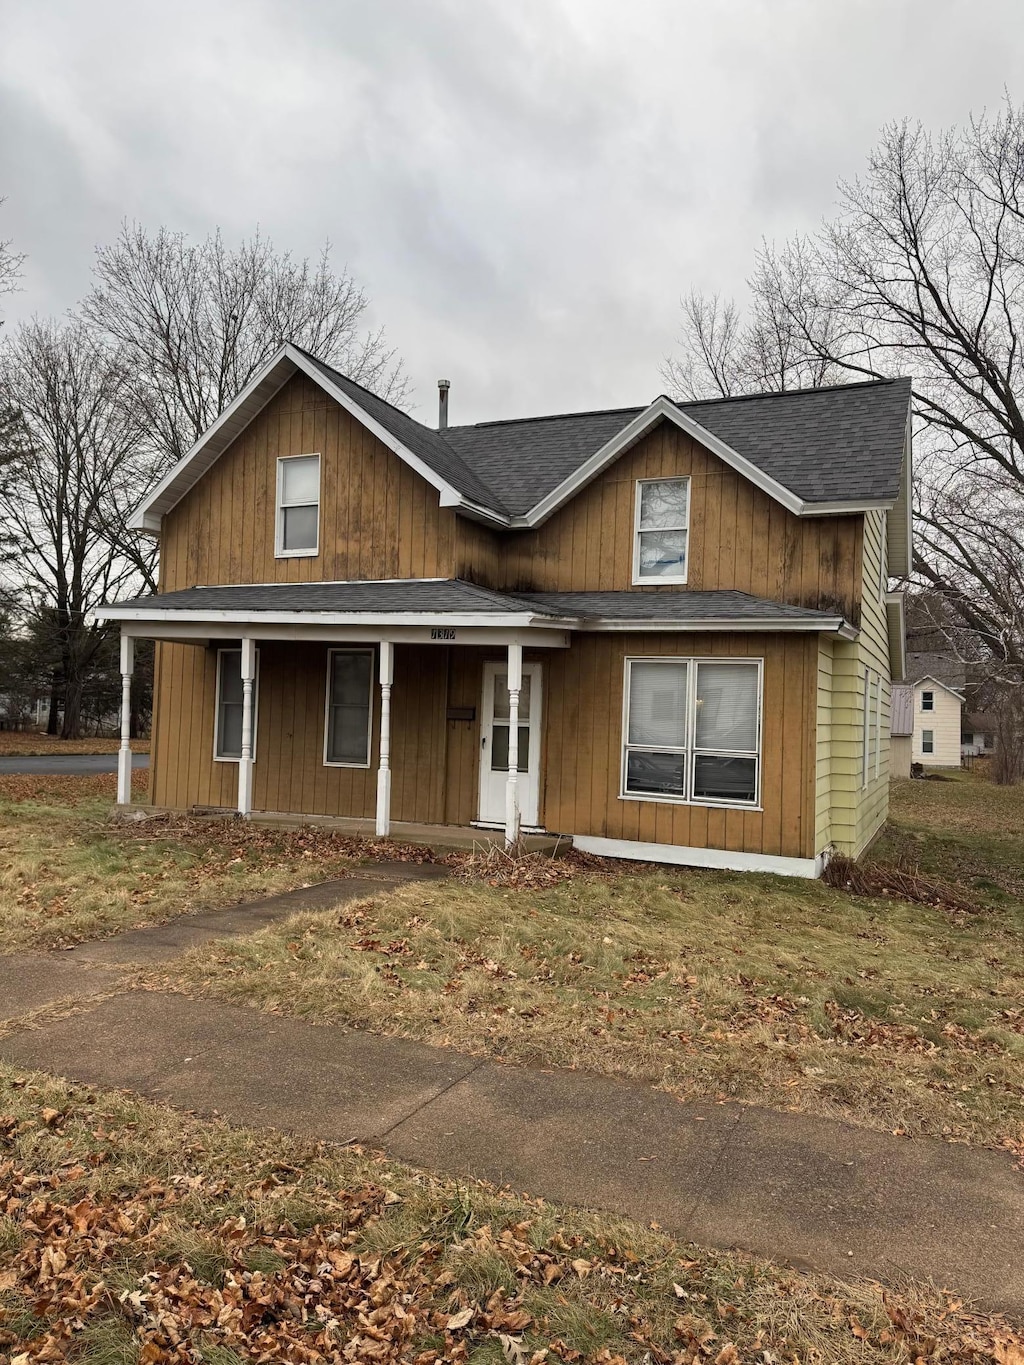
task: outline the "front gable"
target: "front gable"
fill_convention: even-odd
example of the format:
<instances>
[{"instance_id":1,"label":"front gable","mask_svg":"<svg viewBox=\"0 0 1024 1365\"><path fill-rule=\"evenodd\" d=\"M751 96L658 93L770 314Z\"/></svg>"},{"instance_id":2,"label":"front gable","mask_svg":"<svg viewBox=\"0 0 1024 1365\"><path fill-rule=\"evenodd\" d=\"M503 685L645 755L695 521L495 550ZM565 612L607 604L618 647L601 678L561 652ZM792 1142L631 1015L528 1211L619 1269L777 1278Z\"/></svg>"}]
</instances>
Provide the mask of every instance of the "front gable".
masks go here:
<instances>
[{"instance_id":1,"label":"front gable","mask_svg":"<svg viewBox=\"0 0 1024 1365\"><path fill-rule=\"evenodd\" d=\"M296 372L262 407L161 519L161 592L205 584L300 582L363 579L449 577L467 539L474 544L483 528L463 528L451 508L441 507L437 490L306 375ZM275 533L278 458L320 454L319 551L309 557L285 558L276 554Z\"/></svg>"}]
</instances>

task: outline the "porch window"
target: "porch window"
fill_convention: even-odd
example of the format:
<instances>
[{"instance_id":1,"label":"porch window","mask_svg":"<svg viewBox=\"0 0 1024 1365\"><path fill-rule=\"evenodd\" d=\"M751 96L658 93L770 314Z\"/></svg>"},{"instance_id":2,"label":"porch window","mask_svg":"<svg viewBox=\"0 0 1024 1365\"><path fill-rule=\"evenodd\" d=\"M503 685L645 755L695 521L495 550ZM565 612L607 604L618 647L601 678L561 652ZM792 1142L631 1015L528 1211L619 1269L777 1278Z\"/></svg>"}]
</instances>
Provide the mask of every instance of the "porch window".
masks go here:
<instances>
[{"instance_id":1,"label":"porch window","mask_svg":"<svg viewBox=\"0 0 1024 1365\"><path fill-rule=\"evenodd\" d=\"M930 729L926 729L922 731L922 754L934 754L934 732Z\"/></svg>"},{"instance_id":2,"label":"porch window","mask_svg":"<svg viewBox=\"0 0 1024 1365\"><path fill-rule=\"evenodd\" d=\"M725 662L695 659L633 659L626 662L625 741L623 763L623 795L703 804L752 806L757 803L759 785L761 668L758 660Z\"/></svg>"},{"instance_id":3,"label":"porch window","mask_svg":"<svg viewBox=\"0 0 1024 1365\"><path fill-rule=\"evenodd\" d=\"M218 650L217 661L216 717L215 726L215 759L221 761L237 761L241 759L242 735L243 691L241 673L241 648L224 648ZM258 676L259 657L257 650L256 674L253 687L252 756L255 761L256 753Z\"/></svg>"},{"instance_id":4,"label":"porch window","mask_svg":"<svg viewBox=\"0 0 1024 1365\"><path fill-rule=\"evenodd\" d=\"M329 650L325 747L325 765L332 766L369 767L370 761L371 699L374 654L372 650Z\"/></svg>"},{"instance_id":5,"label":"porch window","mask_svg":"<svg viewBox=\"0 0 1024 1365\"><path fill-rule=\"evenodd\" d=\"M635 532L633 578L634 583L653 581L664 583L685 583L687 579L689 496L689 477L641 480L636 483L635 508Z\"/></svg>"},{"instance_id":6,"label":"porch window","mask_svg":"<svg viewBox=\"0 0 1024 1365\"><path fill-rule=\"evenodd\" d=\"M277 463L276 557L312 556L318 554L320 483L320 455L280 457Z\"/></svg>"}]
</instances>

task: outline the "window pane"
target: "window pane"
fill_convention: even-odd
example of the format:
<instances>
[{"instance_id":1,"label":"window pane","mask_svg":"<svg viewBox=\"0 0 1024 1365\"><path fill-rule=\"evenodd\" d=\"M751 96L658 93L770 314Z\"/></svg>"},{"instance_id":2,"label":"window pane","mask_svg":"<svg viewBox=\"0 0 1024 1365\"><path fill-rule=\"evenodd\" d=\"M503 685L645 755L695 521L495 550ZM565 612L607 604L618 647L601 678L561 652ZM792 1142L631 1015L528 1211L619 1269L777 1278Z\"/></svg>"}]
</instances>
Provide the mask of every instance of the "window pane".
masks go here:
<instances>
[{"instance_id":1,"label":"window pane","mask_svg":"<svg viewBox=\"0 0 1024 1365\"><path fill-rule=\"evenodd\" d=\"M316 456L283 460L281 465L282 473L282 504L307 503L316 503L319 499L319 460Z\"/></svg>"},{"instance_id":2,"label":"window pane","mask_svg":"<svg viewBox=\"0 0 1024 1365\"><path fill-rule=\"evenodd\" d=\"M217 752L219 757L240 758L242 749L242 729L243 709L241 703L222 703L220 710L220 721Z\"/></svg>"},{"instance_id":3,"label":"window pane","mask_svg":"<svg viewBox=\"0 0 1024 1365\"><path fill-rule=\"evenodd\" d=\"M330 731L328 750L328 762L365 765L368 760L368 712L367 707L331 706Z\"/></svg>"},{"instance_id":4,"label":"window pane","mask_svg":"<svg viewBox=\"0 0 1024 1365\"><path fill-rule=\"evenodd\" d=\"M646 531L640 533L639 569L641 578L666 576L685 577L686 568L687 531Z\"/></svg>"},{"instance_id":5,"label":"window pane","mask_svg":"<svg viewBox=\"0 0 1024 1365\"><path fill-rule=\"evenodd\" d=\"M640 486L640 517L639 526L641 530L685 527L687 523L688 479L669 479L644 482Z\"/></svg>"},{"instance_id":6,"label":"window pane","mask_svg":"<svg viewBox=\"0 0 1024 1365\"><path fill-rule=\"evenodd\" d=\"M282 512L283 524L282 549L287 551L313 549L317 549L318 525L318 505L284 508Z\"/></svg>"},{"instance_id":7,"label":"window pane","mask_svg":"<svg viewBox=\"0 0 1024 1365\"><path fill-rule=\"evenodd\" d=\"M371 681L372 656L365 652L340 652L332 654L331 689L331 703L355 705L367 710Z\"/></svg>"},{"instance_id":8,"label":"window pane","mask_svg":"<svg viewBox=\"0 0 1024 1365\"><path fill-rule=\"evenodd\" d=\"M697 755L695 761L693 797L733 801L753 802L756 797L756 758L734 758L704 755Z\"/></svg>"},{"instance_id":9,"label":"window pane","mask_svg":"<svg viewBox=\"0 0 1024 1365\"><path fill-rule=\"evenodd\" d=\"M757 750L757 667L749 664L699 663L697 675L696 747L704 749L743 751Z\"/></svg>"},{"instance_id":10,"label":"window pane","mask_svg":"<svg viewBox=\"0 0 1024 1365\"><path fill-rule=\"evenodd\" d=\"M508 725L495 724L492 728L491 755L491 771L508 771L509 729ZM519 750L517 762L517 772L525 773L529 771L529 726L521 726L519 730Z\"/></svg>"},{"instance_id":11,"label":"window pane","mask_svg":"<svg viewBox=\"0 0 1024 1365\"><path fill-rule=\"evenodd\" d=\"M628 736L628 743L682 748L686 743L686 715L687 663L633 661L630 666Z\"/></svg>"},{"instance_id":12,"label":"window pane","mask_svg":"<svg viewBox=\"0 0 1024 1365\"><path fill-rule=\"evenodd\" d=\"M369 760L370 695L372 672L372 656L365 652L339 652L331 655L330 700L328 723L327 762L365 765Z\"/></svg>"},{"instance_id":13,"label":"window pane","mask_svg":"<svg viewBox=\"0 0 1024 1365\"><path fill-rule=\"evenodd\" d=\"M684 793L686 758L684 754L648 752L640 750L630 750L627 755L626 790L633 793L646 793L681 797Z\"/></svg>"},{"instance_id":14,"label":"window pane","mask_svg":"<svg viewBox=\"0 0 1024 1365\"><path fill-rule=\"evenodd\" d=\"M495 676L494 691L494 718L507 720L510 715L510 698L507 673L500 673ZM519 715L521 719L528 720L530 715L530 675L524 673L519 701Z\"/></svg>"},{"instance_id":15,"label":"window pane","mask_svg":"<svg viewBox=\"0 0 1024 1365\"><path fill-rule=\"evenodd\" d=\"M219 699L223 703L234 703L241 704L243 693L241 674L241 650L227 650L219 653L220 683Z\"/></svg>"}]
</instances>

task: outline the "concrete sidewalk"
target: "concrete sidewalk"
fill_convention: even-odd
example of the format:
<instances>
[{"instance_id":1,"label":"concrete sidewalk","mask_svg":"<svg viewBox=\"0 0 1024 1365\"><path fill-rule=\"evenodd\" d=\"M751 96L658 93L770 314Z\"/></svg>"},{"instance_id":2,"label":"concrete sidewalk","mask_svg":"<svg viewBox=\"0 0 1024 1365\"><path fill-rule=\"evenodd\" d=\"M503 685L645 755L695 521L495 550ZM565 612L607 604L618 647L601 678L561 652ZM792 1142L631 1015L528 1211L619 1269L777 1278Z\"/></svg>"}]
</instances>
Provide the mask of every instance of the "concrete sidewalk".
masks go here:
<instances>
[{"instance_id":1,"label":"concrete sidewalk","mask_svg":"<svg viewBox=\"0 0 1024 1365\"><path fill-rule=\"evenodd\" d=\"M998 1310L1024 1315L1024 1177L1001 1154L925 1140L906 1141L847 1124L746 1106L679 1102L652 1088L576 1073L507 1067L452 1052L338 1027L321 1027L205 1000L125 989L127 964L181 951L148 929L68 954L39 957L54 972L51 997L73 995L79 1012L32 1027L15 1026L0 1042L0 1058L16 1065L56 1072L86 1083L125 1089L242 1124L272 1126L329 1141L368 1143L424 1168L491 1181L558 1201L603 1209L658 1223L682 1238L709 1245L734 1246L841 1275L926 1278ZM367 891L361 879L352 878L315 890L324 904ZM0 958L0 1016L22 1011L2 1007L17 973Z\"/></svg>"}]
</instances>

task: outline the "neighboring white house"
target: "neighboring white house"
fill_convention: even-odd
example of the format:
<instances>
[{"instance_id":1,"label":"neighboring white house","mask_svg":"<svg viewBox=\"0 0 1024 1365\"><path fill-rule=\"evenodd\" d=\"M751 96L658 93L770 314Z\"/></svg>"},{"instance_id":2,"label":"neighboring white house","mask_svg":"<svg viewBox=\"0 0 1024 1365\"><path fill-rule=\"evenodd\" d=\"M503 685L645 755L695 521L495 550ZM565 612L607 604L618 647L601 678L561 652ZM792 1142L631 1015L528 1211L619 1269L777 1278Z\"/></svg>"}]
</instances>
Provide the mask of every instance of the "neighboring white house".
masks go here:
<instances>
[{"instance_id":1,"label":"neighboring white house","mask_svg":"<svg viewBox=\"0 0 1024 1365\"><path fill-rule=\"evenodd\" d=\"M990 756L994 753L997 721L993 715L981 712L963 715L961 739L961 756Z\"/></svg>"},{"instance_id":2,"label":"neighboring white house","mask_svg":"<svg viewBox=\"0 0 1024 1365\"><path fill-rule=\"evenodd\" d=\"M926 676L913 683L913 713L912 762L929 767L959 767L961 760L961 721L964 699L961 694L932 676Z\"/></svg>"}]
</instances>

